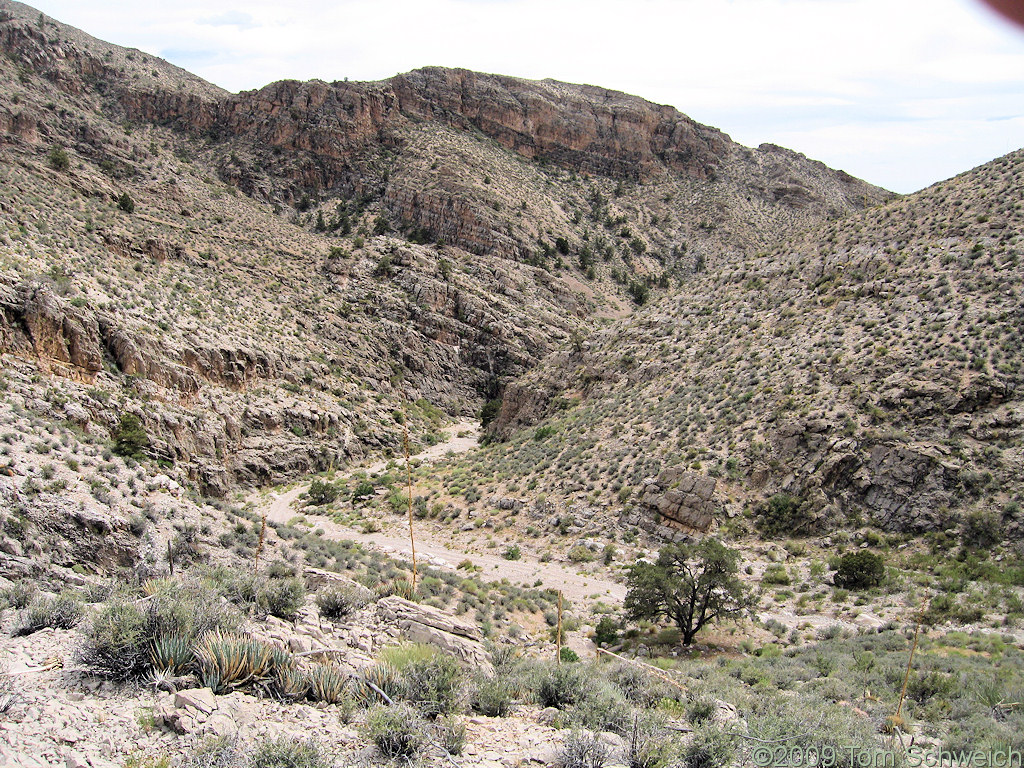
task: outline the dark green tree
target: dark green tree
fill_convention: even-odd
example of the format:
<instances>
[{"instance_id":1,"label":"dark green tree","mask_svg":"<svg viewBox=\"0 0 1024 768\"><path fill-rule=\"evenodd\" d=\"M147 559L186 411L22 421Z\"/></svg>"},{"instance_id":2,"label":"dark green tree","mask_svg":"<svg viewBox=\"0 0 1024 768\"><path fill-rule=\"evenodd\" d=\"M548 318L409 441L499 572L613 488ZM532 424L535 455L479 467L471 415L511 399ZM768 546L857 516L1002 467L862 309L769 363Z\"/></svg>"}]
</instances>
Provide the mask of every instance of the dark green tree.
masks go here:
<instances>
[{"instance_id":1,"label":"dark green tree","mask_svg":"<svg viewBox=\"0 0 1024 768\"><path fill-rule=\"evenodd\" d=\"M631 568L627 578L627 592L624 605L627 617L632 620L665 618L673 622L681 632L683 645L689 645L703 627L718 620L742 615L751 604L748 588L738 577L739 555L714 538L707 538L697 543L672 544L661 549L656 563L639 562Z\"/></svg>"},{"instance_id":2,"label":"dark green tree","mask_svg":"<svg viewBox=\"0 0 1024 768\"><path fill-rule=\"evenodd\" d=\"M139 459L144 456L145 449L149 447L149 439L143 424L137 415L129 413L122 416L117 427L113 430L111 435L114 440L113 452L121 456Z\"/></svg>"},{"instance_id":3,"label":"dark green tree","mask_svg":"<svg viewBox=\"0 0 1024 768\"><path fill-rule=\"evenodd\" d=\"M332 483L316 478L311 483L307 494L310 505L319 506L328 504L336 500L340 494L339 488Z\"/></svg>"},{"instance_id":4,"label":"dark green tree","mask_svg":"<svg viewBox=\"0 0 1024 768\"><path fill-rule=\"evenodd\" d=\"M132 198L127 192L123 192L118 199L118 207L123 211L130 214L134 212L135 204Z\"/></svg>"},{"instance_id":5,"label":"dark green tree","mask_svg":"<svg viewBox=\"0 0 1024 768\"><path fill-rule=\"evenodd\" d=\"M66 151L61 146L55 146L49 151L48 158L49 162L52 168L58 171L65 171L69 169L70 165L70 159Z\"/></svg>"},{"instance_id":6,"label":"dark green tree","mask_svg":"<svg viewBox=\"0 0 1024 768\"><path fill-rule=\"evenodd\" d=\"M882 557L866 550L859 550L855 552L844 554L840 559L838 568L833 578L834 584L838 587L846 589L862 589L874 587L880 585L884 579L885 571L884 561Z\"/></svg>"}]
</instances>

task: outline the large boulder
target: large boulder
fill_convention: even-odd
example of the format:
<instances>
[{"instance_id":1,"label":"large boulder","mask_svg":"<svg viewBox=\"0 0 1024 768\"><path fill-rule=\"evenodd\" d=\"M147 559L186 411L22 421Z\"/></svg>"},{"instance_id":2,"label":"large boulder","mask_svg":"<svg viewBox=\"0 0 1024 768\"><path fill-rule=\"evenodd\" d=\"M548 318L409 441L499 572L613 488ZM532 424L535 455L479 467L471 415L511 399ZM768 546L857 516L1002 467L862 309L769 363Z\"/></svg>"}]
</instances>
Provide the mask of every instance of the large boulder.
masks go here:
<instances>
[{"instance_id":1,"label":"large boulder","mask_svg":"<svg viewBox=\"0 0 1024 768\"><path fill-rule=\"evenodd\" d=\"M493 671L490 657L481 642L482 636L477 626L443 611L429 606L424 606L396 596L380 599L377 604L378 615L386 622L397 624L407 639L414 642L431 644L488 674Z\"/></svg>"}]
</instances>

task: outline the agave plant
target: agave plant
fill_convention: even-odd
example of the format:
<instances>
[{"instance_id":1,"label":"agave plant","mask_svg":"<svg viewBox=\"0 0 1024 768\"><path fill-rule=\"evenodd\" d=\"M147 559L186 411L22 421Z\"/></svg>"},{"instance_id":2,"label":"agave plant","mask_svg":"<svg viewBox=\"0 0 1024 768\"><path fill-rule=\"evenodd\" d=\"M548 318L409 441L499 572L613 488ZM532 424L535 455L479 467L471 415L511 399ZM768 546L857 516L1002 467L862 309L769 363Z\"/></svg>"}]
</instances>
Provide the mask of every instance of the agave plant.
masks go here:
<instances>
[{"instance_id":1,"label":"agave plant","mask_svg":"<svg viewBox=\"0 0 1024 768\"><path fill-rule=\"evenodd\" d=\"M330 704L337 704L347 700L348 696L348 686L346 674L337 667L329 664L315 665L309 672L307 676L309 684L309 697L315 701L320 701Z\"/></svg>"},{"instance_id":2,"label":"agave plant","mask_svg":"<svg viewBox=\"0 0 1024 768\"><path fill-rule=\"evenodd\" d=\"M153 641L150 655L153 668L160 672L165 672L177 675L185 672L194 662L195 658L192 648L188 640L178 635L171 635L157 638Z\"/></svg>"},{"instance_id":3,"label":"agave plant","mask_svg":"<svg viewBox=\"0 0 1024 768\"><path fill-rule=\"evenodd\" d=\"M269 684L273 670L273 648L267 644L251 638L223 633L218 630L204 635L197 643L194 650L202 682L216 693L227 693L244 687Z\"/></svg>"},{"instance_id":4,"label":"agave plant","mask_svg":"<svg viewBox=\"0 0 1024 768\"><path fill-rule=\"evenodd\" d=\"M293 668L279 668L275 670L271 692L279 698L293 701L303 698L310 690L310 679L303 671Z\"/></svg>"},{"instance_id":5,"label":"agave plant","mask_svg":"<svg viewBox=\"0 0 1024 768\"><path fill-rule=\"evenodd\" d=\"M401 689L401 683L396 670L390 664L378 664L371 668L364 670L353 686L353 697L363 707L385 702L383 694L393 699L398 695Z\"/></svg>"}]
</instances>

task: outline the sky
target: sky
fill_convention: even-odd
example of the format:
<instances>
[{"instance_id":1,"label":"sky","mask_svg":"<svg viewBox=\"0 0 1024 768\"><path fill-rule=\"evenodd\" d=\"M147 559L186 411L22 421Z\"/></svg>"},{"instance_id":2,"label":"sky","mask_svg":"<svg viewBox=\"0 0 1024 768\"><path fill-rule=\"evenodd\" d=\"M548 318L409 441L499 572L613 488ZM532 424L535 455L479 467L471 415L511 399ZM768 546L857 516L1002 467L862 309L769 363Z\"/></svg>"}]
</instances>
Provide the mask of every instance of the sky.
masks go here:
<instances>
[{"instance_id":1,"label":"sky","mask_svg":"<svg viewBox=\"0 0 1024 768\"><path fill-rule=\"evenodd\" d=\"M107 41L157 55L231 91L254 89L279 79L375 80L431 64L538 79L547 78L609 87L673 106L698 121L719 128L744 145L780 144L897 192L909 193L1024 146L1024 31L1001 20L975 0L634 0L630 2L551 0L181 0L145 4L134 0L39 0L29 3L48 15Z\"/></svg>"}]
</instances>

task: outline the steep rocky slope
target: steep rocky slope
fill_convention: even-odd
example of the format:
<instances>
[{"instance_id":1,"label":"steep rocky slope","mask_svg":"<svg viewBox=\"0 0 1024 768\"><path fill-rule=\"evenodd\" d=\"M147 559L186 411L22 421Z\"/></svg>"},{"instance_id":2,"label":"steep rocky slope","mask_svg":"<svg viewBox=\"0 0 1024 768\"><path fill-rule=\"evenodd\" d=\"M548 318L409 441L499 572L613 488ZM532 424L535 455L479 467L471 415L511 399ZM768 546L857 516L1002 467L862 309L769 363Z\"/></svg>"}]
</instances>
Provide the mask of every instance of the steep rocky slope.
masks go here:
<instances>
[{"instance_id":1,"label":"steep rocky slope","mask_svg":"<svg viewBox=\"0 0 1024 768\"><path fill-rule=\"evenodd\" d=\"M41 373L39 396L82 427L104 438L125 412L139 415L150 437L149 455L174 464L208 493L224 494L234 483L266 483L349 462L369 451L399 449L405 409L416 441L430 441L442 414L472 413L557 345L666 291L692 270L728 264L810 223L822 222L886 197L885 192L780 147L748 149L670 109L603 89L438 69L421 70L376 83L279 82L255 92L230 94L152 56L103 43L19 3L0 2L0 136L3 236L0 246L0 349Z\"/></svg>"},{"instance_id":2,"label":"steep rocky slope","mask_svg":"<svg viewBox=\"0 0 1024 768\"><path fill-rule=\"evenodd\" d=\"M1022 456L1020 264L1024 151L1018 151L923 191L816 229L790 244L687 279L679 293L552 355L507 389L491 434L504 441L488 447L485 462L535 488L626 510L630 521L709 522L700 514L714 492L713 510L719 523L746 508L757 525L776 512L788 521L776 533L807 533L866 521L887 530L916 532L961 526L966 518L984 524L997 536L1019 538ZM697 482L709 492L687 497ZM674 470L657 481L644 481L668 469ZM779 492L774 508L761 503Z\"/></svg>"}]
</instances>

